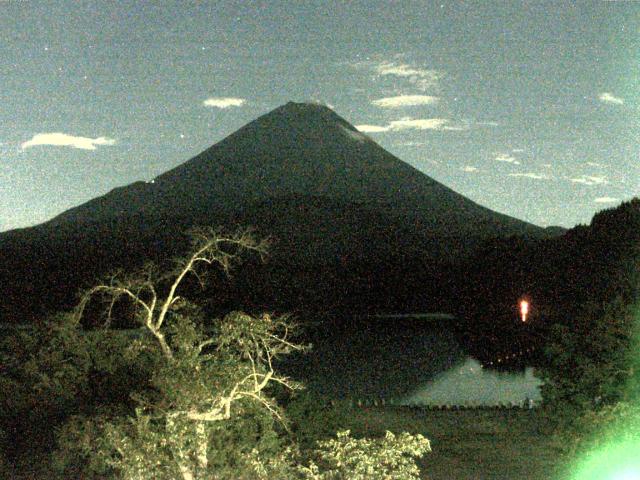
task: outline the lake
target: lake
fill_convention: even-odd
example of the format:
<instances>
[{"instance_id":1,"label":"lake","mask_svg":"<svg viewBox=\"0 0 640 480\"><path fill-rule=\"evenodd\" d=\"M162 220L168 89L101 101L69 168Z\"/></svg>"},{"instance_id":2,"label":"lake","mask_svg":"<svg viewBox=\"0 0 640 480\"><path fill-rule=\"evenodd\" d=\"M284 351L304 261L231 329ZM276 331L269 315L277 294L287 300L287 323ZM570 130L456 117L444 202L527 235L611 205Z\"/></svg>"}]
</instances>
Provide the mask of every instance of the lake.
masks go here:
<instances>
[{"instance_id":1,"label":"lake","mask_svg":"<svg viewBox=\"0 0 640 480\"><path fill-rule=\"evenodd\" d=\"M541 381L534 376L534 369L530 367L507 371L491 368L468 355L457 341L449 326L450 318L411 316L378 316L359 322L357 327L328 329L315 335L311 352L297 359L286 367L288 373L303 380L311 390L331 398L369 401L383 399L388 403L412 405L499 405L522 404L529 400L539 403Z\"/></svg>"}]
</instances>

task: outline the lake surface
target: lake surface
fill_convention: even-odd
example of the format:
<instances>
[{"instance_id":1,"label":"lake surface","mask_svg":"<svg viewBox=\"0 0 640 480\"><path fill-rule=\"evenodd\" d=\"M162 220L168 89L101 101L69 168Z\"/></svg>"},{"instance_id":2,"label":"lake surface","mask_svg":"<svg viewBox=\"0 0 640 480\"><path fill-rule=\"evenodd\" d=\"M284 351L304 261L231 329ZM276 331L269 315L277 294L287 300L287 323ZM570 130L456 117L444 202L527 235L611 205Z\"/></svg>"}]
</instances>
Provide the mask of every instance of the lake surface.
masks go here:
<instances>
[{"instance_id":1,"label":"lake surface","mask_svg":"<svg viewBox=\"0 0 640 480\"><path fill-rule=\"evenodd\" d=\"M533 367L524 368L520 371L500 371L489 368L467 354L456 340L445 319L401 318L379 317L357 328L332 330L316 336L312 351L286 368L291 375L303 379L311 390L332 398L369 400L380 399L398 404L435 405L482 405L521 404L530 399L537 403L541 399L539 388L542 382L534 376Z\"/></svg>"},{"instance_id":2,"label":"lake surface","mask_svg":"<svg viewBox=\"0 0 640 480\"><path fill-rule=\"evenodd\" d=\"M521 404L530 399L536 403L541 400L540 389L541 381L534 376L534 370L530 367L515 371L496 370L483 365L467 353L456 340L449 325L452 319L445 316L371 317L352 328L332 328L316 334L312 351L282 365L286 373L305 382L309 389L330 398L370 401L383 399L387 402L409 405L498 405ZM16 328L12 325L5 328Z\"/></svg>"}]
</instances>

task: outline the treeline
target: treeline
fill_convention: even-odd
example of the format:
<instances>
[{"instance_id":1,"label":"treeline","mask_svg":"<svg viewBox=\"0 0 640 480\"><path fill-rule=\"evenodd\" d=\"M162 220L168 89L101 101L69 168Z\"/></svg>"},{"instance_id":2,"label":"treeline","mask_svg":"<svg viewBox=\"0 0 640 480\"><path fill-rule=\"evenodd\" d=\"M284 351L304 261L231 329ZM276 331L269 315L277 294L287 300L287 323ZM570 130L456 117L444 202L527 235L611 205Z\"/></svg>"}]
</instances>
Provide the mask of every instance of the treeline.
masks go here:
<instances>
[{"instance_id":1,"label":"treeline","mask_svg":"<svg viewBox=\"0 0 640 480\"><path fill-rule=\"evenodd\" d=\"M419 479L420 471L416 461L430 450L429 440L418 434L386 432L385 437L369 438L342 430L351 414L344 406L330 406L325 400L300 393L303 386L282 374L276 366L281 357L307 349L298 336L298 324L291 316L268 313L252 314L236 311L211 319L196 300L190 299L187 279L202 284L215 279L216 272L229 272L245 254L265 255L268 246L245 231L226 236L208 229L193 231L187 256L175 258L171 268L161 269L152 264L114 274L81 293L78 305L72 312L60 314L29 329L19 330L0 341L0 477L5 478L100 478L190 480L210 478L235 479L331 480L336 478ZM129 303L140 331L138 335L109 328L124 309L122 303ZM85 329L83 319L92 312L103 311L102 328Z\"/></svg>"},{"instance_id":2,"label":"treeline","mask_svg":"<svg viewBox=\"0 0 640 480\"><path fill-rule=\"evenodd\" d=\"M528 242L518 238L499 239L486 244L465 267L459 281L460 319L459 332L480 358L489 357L495 349L533 347L536 354L525 361L535 364L537 373L543 380L542 395L549 426L567 455L566 461L571 464L582 457L595 459L589 469L595 468L600 450L606 447L602 459L614 454L615 448L636 452L640 442L640 309L640 200L636 198L617 207L599 212L588 226L578 226L555 238ZM527 323L523 324L519 318L518 301L522 298L529 300L531 307ZM630 460L629 453L620 452L625 461Z\"/></svg>"},{"instance_id":3,"label":"treeline","mask_svg":"<svg viewBox=\"0 0 640 480\"><path fill-rule=\"evenodd\" d=\"M543 344L553 325L564 325L571 328L576 318L586 310L601 308L619 300L626 304L635 299L638 291L638 271L640 255L640 200L634 199L613 209L604 210L596 214L589 226L578 226L557 237L541 240L512 237L487 242L463 265L457 275L453 297L457 299L457 312L463 323L461 329L474 344L480 343L488 350L499 344L516 340L530 344ZM530 302L530 311L527 324L520 322L518 303L522 298Z\"/></svg>"}]
</instances>

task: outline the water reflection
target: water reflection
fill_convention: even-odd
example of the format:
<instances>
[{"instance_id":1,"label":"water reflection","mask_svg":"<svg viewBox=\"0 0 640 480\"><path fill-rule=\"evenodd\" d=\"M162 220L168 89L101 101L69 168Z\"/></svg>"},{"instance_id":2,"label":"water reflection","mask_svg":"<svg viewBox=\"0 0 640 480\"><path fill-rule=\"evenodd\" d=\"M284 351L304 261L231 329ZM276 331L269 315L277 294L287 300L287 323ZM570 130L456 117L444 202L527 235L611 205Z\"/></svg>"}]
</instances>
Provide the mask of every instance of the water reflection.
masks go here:
<instances>
[{"instance_id":1,"label":"water reflection","mask_svg":"<svg viewBox=\"0 0 640 480\"><path fill-rule=\"evenodd\" d=\"M310 390L332 398L369 399L383 399L407 404L462 405L489 405L521 403L528 399L540 401L539 387L541 382L533 375L533 369L527 368L520 371L500 372L482 367L478 361L470 357L458 343L445 322L428 322L406 319L401 322L394 321L376 321L357 328L331 329L316 333L313 351L286 363L285 372L305 382Z\"/></svg>"},{"instance_id":2,"label":"water reflection","mask_svg":"<svg viewBox=\"0 0 640 480\"><path fill-rule=\"evenodd\" d=\"M534 376L533 368L527 367L522 373L506 372L501 372L484 368L477 360L467 357L463 363L438 375L434 379L419 387L411 394L400 401L404 404L431 405L480 405L523 404L529 400L538 403L541 399L539 388L543 382Z\"/></svg>"}]
</instances>

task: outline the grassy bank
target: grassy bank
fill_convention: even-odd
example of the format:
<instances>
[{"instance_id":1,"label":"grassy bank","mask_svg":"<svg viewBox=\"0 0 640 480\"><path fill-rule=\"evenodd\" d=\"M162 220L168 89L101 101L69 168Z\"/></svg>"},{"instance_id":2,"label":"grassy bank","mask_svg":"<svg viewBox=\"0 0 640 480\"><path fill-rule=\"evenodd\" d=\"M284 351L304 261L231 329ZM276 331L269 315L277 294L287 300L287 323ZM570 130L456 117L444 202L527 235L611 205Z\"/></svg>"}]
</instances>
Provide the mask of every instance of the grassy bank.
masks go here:
<instances>
[{"instance_id":1,"label":"grassy bank","mask_svg":"<svg viewBox=\"0 0 640 480\"><path fill-rule=\"evenodd\" d=\"M387 429L395 432L406 431L413 433L421 433L430 439L433 451L422 459L421 466L425 479L436 480L549 480L557 478L556 470L559 464L559 453L551 438L544 431L545 422L539 410L512 410L506 409L443 411L430 411L417 409L387 408L366 408L355 410L352 427L354 432L371 435L381 434Z\"/></svg>"},{"instance_id":2,"label":"grassy bank","mask_svg":"<svg viewBox=\"0 0 640 480\"><path fill-rule=\"evenodd\" d=\"M505 409L442 411L425 410L402 407L371 408L350 409L344 429L350 428L356 436L364 435L373 436L383 435L385 431L421 433L431 440L432 452L419 461L424 478L432 480L558 480L557 472L560 455L553 441L544 431L545 421L539 410L515 410ZM19 464L11 474L11 478L22 479L52 479L46 464L46 455L41 451L33 452L19 460Z\"/></svg>"}]
</instances>

